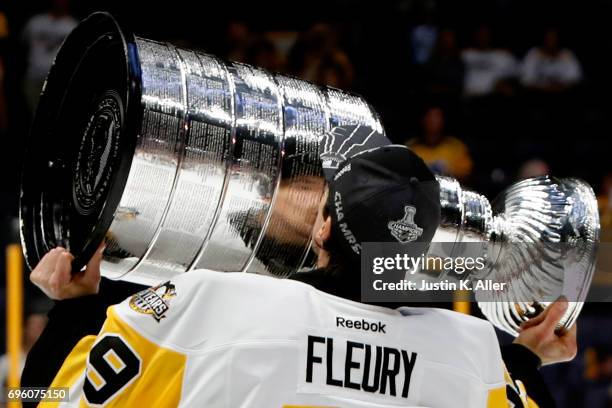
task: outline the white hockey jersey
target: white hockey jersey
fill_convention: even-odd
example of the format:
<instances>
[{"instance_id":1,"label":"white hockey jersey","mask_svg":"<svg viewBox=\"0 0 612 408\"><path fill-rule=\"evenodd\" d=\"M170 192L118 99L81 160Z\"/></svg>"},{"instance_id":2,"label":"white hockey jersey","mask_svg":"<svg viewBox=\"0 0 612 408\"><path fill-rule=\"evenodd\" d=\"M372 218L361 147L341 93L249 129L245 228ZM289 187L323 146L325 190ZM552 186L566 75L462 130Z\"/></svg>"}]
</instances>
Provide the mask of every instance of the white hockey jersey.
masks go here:
<instances>
[{"instance_id":1,"label":"white hockey jersey","mask_svg":"<svg viewBox=\"0 0 612 408\"><path fill-rule=\"evenodd\" d=\"M70 402L43 403L39 406L172 407L199 407L312 408L348 407L372 408L393 407L507 407L505 371L494 330L487 321L449 311L429 308L401 308L396 310L357 303L324 293L304 283L245 273L226 273L201 270L187 273L171 281L139 293L119 304L108 308L106 321L99 335L82 338L66 359L52 385L70 387Z\"/></svg>"}]
</instances>

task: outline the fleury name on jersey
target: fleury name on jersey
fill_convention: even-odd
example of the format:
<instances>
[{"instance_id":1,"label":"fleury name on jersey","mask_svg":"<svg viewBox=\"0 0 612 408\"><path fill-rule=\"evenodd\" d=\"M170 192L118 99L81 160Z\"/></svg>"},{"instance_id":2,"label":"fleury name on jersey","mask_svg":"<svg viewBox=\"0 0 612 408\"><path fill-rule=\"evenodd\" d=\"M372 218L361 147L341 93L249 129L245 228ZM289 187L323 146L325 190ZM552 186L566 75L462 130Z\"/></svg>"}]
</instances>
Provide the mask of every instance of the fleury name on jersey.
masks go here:
<instances>
[{"instance_id":1,"label":"fleury name on jersey","mask_svg":"<svg viewBox=\"0 0 612 408\"><path fill-rule=\"evenodd\" d=\"M411 376L417 357L417 353L391 347L386 347L348 340L341 340L336 338L308 335L306 370L306 383L323 383L329 386L349 388L370 393L377 393L392 396L408 397Z\"/></svg>"}]
</instances>

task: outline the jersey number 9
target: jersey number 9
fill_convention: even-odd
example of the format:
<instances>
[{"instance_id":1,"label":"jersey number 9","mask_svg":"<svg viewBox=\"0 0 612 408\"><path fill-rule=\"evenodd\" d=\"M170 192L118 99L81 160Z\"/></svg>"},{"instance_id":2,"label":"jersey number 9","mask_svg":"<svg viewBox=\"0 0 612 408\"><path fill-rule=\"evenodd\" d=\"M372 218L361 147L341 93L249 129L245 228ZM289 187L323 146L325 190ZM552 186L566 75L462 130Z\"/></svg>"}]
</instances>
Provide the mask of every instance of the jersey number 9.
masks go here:
<instances>
[{"instance_id":1,"label":"jersey number 9","mask_svg":"<svg viewBox=\"0 0 612 408\"><path fill-rule=\"evenodd\" d=\"M83 389L86 398L89 403L94 404L103 405L134 380L140 374L141 366L141 360L121 336L114 334L108 334L98 341L90 351L85 379Z\"/></svg>"}]
</instances>

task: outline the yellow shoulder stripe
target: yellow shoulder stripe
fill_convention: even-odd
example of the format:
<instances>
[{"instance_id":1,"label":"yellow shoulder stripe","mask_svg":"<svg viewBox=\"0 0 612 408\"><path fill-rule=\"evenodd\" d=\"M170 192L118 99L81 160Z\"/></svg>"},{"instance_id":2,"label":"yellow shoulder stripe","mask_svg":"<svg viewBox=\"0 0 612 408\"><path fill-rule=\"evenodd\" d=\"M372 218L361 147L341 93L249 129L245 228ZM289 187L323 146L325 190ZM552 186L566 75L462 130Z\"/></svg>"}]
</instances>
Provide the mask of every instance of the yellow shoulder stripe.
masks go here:
<instances>
[{"instance_id":1,"label":"yellow shoulder stripe","mask_svg":"<svg viewBox=\"0 0 612 408\"><path fill-rule=\"evenodd\" d=\"M87 357L92 346L96 338L93 334L82 338L75 346L66 358L59 371L56 375L50 387L72 387L83 374L85 370L87 362ZM59 406L59 402L42 402L37 406L40 408L54 408Z\"/></svg>"},{"instance_id":2,"label":"yellow shoulder stripe","mask_svg":"<svg viewBox=\"0 0 612 408\"><path fill-rule=\"evenodd\" d=\"M137 356L140 363L140 368L138 374L134 379L108 398L103 404L104 408L125 407L176 407L180 402L186 359L184 354L162 347L147 339L140 334L118 316L113 307L107 309L107 318L98 336L87 336L80 340L65 360L60 370L53 381L51 387L72 387L86 375L89 381L93 381L95 389L99 389L107 383L101 374L90 366L89 355L91 350L106 336L111 334L121 338ZM112 354L112 350L106 356L106 361L115 372L120 372L123 367L121 358ZM77 391L80 396L79 407L90 407L80 387ZM41 403L38 407L47 408L54 408L61 407L60 403ZM74 394L71 399L79 396Z\"/></svg>"},{"instance_id":3,"label":"yellow shoulder stripe","mask_svg":"<svg viewBox=\"0 0 612 408\"><path fill-rule=\"evenodd\" d=\"M508 408L508 403L506 391L506 385L490 390L488 395L487 404L487 408Z\"/></svg>"}]
</instances>

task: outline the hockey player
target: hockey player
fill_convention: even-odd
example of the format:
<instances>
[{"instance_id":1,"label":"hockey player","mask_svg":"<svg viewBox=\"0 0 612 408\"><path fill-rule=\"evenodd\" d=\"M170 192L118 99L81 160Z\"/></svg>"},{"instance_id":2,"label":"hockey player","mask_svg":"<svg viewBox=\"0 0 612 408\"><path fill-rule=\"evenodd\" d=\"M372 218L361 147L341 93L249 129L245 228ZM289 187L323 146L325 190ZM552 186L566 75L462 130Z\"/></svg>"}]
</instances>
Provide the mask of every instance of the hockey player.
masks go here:
<instances>
[{"instance_id":1,"label":"hockey player","mask_svg":"<svg viewBox=\"0 0 612 408\"><path fill-rule=\"evenodd\" d=\"M31 274L31 279L51 298L60 300L50 317L50 326L30 355L24 376L24 386L47 385L35 382L37 368L61 365L50 385L70 388L70 402L44 403L40 406L173 407L483 407L552 406L552 400L537 370L540 365L569 360L576 354L575 327L563 334L554 331L568 304L564 301L556 302L537 318L527 323L513 345L501 351L492 326L487 321L441 309L405 307L394 308L360 303L360 243L371 241L398 241L389 229L389 221L403 218L407 206L413 208L413 218L405 230L414 242L429 242L438 226L440 214L437 182L420 158L403 146L388 146L362 150L358 154L322 157L326 171L327 184L312 233L318 268L294 274L291 279L278 279L262 275L196 270L128 296L131 286L103 282L100 289L100 251L81 274L71 276L72 255L60 247L49 252ZM102 324L102 311L126 294L128 298L108 308ZM373 132L360 127L342 129L347 132Z\"/></svg>"}]
</instances>

